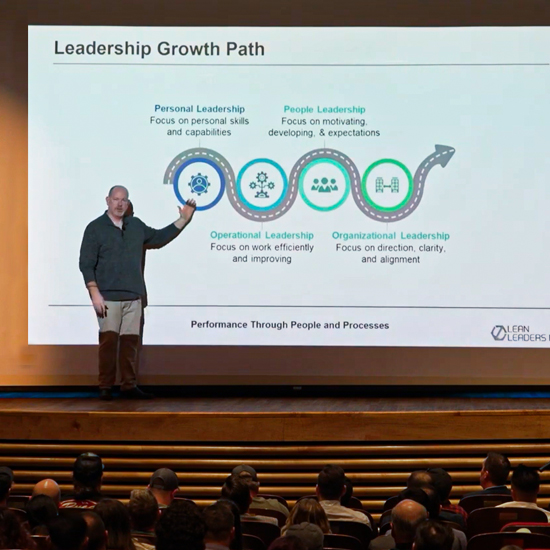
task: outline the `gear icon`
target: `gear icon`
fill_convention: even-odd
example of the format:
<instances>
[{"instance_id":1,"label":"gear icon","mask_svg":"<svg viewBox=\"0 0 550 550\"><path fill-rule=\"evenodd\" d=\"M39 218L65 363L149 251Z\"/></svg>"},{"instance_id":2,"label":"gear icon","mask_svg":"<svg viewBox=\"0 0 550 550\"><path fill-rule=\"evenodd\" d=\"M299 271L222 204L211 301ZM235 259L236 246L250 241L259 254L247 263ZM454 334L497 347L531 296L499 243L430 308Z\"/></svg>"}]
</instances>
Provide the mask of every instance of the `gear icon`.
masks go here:
<instances>
[{"instance_id":1,"label":"gear icon","mask_svg":"<svg viewBox=\"0 0 550 550\"><path fill-rule=\"evenodd\" d=\"M268 178L267 174L264 172L259 172L256 178L259 183L263 183L267 182Z\"/></svg>"},{"instance_id":2,"label":"gear icon","mask_svg":"<svg viewBox=\"0 0 550 550\"><path fill-rule=\"evenodd\" d=\"M200 196L202 194L208 192L208 187L210 187L210 183L207 176L200 173L200 172L196 175L192 176L190 181L188 185L191 189L191 192L196 194Z\"/></svg>"}]
</instances>

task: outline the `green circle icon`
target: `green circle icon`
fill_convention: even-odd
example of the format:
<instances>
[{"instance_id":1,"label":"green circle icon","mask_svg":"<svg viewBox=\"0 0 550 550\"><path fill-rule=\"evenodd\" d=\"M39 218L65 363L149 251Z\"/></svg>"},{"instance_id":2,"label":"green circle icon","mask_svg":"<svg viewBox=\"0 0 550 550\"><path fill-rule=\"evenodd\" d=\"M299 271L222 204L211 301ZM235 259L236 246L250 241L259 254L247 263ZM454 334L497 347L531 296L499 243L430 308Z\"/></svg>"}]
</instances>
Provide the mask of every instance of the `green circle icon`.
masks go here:
<instances>
[{"instance_id":1,"label":"green circle icon","mask_svg":"<svg viewBox=\"0 0 550 550\"><path fill-rule=\"evenodd\" d=\"M298 184L300 194L305 203L312 208L319 211L330 211L338 208L345 202L350 192L351 188L350 178L348 173L344 168L340 162L329 158L319 158L307 164L299 175ZM325 164L327 163L335 166L342 174L344 178L345 186L344 194L335 204L327 206L321 206L312 202L305 192L304 187L304 179L308 171L315 166L322 163ZM322 186L333 185L337 182L333 179L324 178L314 178L313 184Z\"/></svg>"},{"instance_id":2,"label":"green circle icon","mask_svg":"<svg viewBox=\"0 0 550 550\"><path fill-rule=\"evenodd\" d=\"M390 212L398 210L405 206L410 200L412 196L414 187L414 183L412 175L408 168L402 163L394 159L380 159L369 166L363 175L361 187L364 199L370 206L376 210L386 212ZM367 180L369 175L375 168L382 164L392 164L397 166L405 172L408 182L408 190L406 196L399 204L389 207L385 207L378 204L372 199L367 190Z\"/></svg>"}]
</instances>

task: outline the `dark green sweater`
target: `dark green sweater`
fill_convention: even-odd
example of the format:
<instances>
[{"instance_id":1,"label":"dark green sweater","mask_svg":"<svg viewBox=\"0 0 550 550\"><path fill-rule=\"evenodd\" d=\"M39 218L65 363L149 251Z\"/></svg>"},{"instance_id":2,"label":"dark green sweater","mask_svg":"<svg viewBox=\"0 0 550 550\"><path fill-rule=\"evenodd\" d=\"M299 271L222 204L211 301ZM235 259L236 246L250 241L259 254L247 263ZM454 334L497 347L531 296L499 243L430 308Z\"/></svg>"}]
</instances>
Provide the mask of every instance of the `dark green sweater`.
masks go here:
<instances>
[{"instance_id":1,"label":"dark green sweater","mask_svg":"<svg viewBox=\"0 0 550 550\"><path fill-rule=\"evenodd\" d=\"M106 213L94 220L86 227L81 245L79 266L86 284L92 281L96 282L101 293L105 300L119 301L136 299L142 297L145 293L145 289L142 268L142 261L144 245L148 248L159 248L167 244L179 234L180 230L173 224L159 230L147 226L138 218L131 216L123 219L123 230L116 226Z\"/></svg>"}]
</instances>

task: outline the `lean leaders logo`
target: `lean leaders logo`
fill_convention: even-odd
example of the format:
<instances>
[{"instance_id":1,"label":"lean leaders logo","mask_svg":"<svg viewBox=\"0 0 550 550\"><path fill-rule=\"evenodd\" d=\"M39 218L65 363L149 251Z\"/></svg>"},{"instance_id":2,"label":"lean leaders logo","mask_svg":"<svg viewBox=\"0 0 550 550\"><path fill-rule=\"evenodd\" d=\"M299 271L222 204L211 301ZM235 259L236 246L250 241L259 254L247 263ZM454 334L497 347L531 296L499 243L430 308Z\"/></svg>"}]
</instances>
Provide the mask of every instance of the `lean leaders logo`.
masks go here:
<instances>
[{"instance_id":1,"label":"lean leaders logo","mask_svg":"<svg viewBox=\"0 0 550 550\"><path fill-rule=\"evenodd\" d=\"M550 341L550 335L542 333L535 333L531 331L531 327L526 325L495 325L491 331L491 334L494 340L500 342L546 342Z\"/></svg>"},{"instance_id":2,"label":"lean leaders logo","mask_svg":"<svg viewBox=\"0 0 550 550\"><path fill-rule=\"evenodd\" d=\"M500 325L496 325L492 330L491 333L495 341L501 341L505 339L506 337L507 332L504 326Z\"/></svg>"}]
</instances>

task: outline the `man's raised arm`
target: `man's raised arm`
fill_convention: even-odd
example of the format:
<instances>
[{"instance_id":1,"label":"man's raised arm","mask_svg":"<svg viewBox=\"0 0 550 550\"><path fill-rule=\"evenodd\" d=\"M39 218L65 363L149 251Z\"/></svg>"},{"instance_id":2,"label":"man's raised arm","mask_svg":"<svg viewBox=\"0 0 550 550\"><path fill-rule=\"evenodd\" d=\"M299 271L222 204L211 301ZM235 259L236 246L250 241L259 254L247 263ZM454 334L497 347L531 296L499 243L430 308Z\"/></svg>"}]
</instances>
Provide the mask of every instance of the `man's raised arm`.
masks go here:
<instances>
[{"instance_id":1,"label":"man's raised arm","mask_svg":"<svg viewBox=\"0 0 550 550\"><path fill-rule=\"evenodd\" d=\"M147 248L161 248L167 244L180 233L190 222L196 209L196 202L192 199L188 199L183 207L178 207L180 216L174 223L162 229L158 230L145 226L145 239L144 243ZM174 232L174 225L176 230Z\"/></svg>"}]
</instances>

